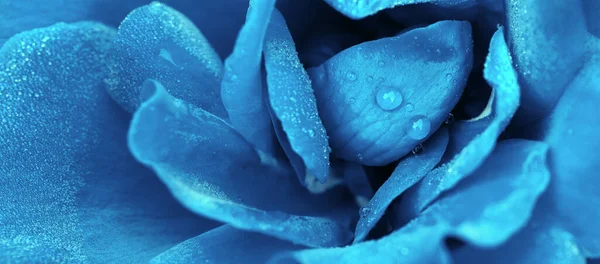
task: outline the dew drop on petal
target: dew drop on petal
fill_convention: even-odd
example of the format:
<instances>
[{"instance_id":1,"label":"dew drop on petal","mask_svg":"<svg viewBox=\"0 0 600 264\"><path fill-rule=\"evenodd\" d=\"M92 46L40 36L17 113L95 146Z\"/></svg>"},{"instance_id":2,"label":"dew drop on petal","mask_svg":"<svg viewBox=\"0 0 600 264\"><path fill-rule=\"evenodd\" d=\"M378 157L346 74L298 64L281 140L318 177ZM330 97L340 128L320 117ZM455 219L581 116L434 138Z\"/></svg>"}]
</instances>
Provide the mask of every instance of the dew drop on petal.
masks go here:
<instances>
[{"instance_id":1,"label":"dew drop on petal","mask_svg":"<svg viewBox=\"0 0 600 264\"><path fill-rule=\"evenodd\" d=\"M453 123L455 118L453 114L451 113L449 113L444 122L447 125L449 125Z\"/></svg>"},{"instance_id":2,"label":"dew drop on petal","mask_svg":"<svg viewBox=\"0 0 600 264\"><path fill-rule=\"evenodd\" d=\"M401 93L392 87L388 86L384 86L380 88L376 95L376 99L377 103L383 110L387 110L389 111L393 110L397 108L402 104L403 98Z\"/></svg>"},{"instance_id":3,"label":"dew drop on petal","mask_svg":"<svg viewBox=\"0 0 600 264\"><path fill-rule=\"evenodd\" d=\"M415 140L419 140L423 139L427 137L430 131L431 127L430 121L424 116L416 116L410 119L408 126L409 125L408 131L407 133L409 137Z\"/></svg>"},{"instance_id":4,"label":"dew drop on petal","mask_svg":"<svg viewBox=\"0 0 600 264\"><path fill-rule=\"evenodd\" d=\"M355 81L357 78L356 74L353 72L348 72L346 76L346 78L350 81Z\"/></svg>"},{"instance_id":5,"label":"dew drop on petal","mask_svg":"<svg viewBox=\"0 0 600 264\"><path fill-rule=\"evenodd\" d=\"M416 155L423 151L424 148L422 144L420 144L416 146L412 151L413 154Z\"/></svg>"},{"instance_id":6,"label":"dew drop on petal","mask_svg":"<svg viewBox=\"0 0 600 264\"><path fill-rule=\"evenodd\" d=\"M407 103L405 107L406 109L406 111L411 112L414 110L414 105L411 103Z\"/></svg>"}]
</instances>

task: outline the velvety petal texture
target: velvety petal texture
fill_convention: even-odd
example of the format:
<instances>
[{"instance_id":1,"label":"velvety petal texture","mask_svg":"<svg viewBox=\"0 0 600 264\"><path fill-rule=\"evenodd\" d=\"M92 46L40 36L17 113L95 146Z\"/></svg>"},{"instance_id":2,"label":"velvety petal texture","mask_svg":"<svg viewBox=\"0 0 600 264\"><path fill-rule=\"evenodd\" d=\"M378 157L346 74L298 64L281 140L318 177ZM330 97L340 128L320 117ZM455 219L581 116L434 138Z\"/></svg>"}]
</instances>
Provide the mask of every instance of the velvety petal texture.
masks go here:
<instances>
[{"instance_id":1,"label":"velvety petal texture","mask_svg":"<svg viewBox=\"0 0 600 264\"><path fill-rule=\"evenodd\" d=\"M320 114L328 134L334 155L343 159L373 166L385 165L400 158L408 153L432 134L443 122L460 97L472 66L471 26L468 22L452 21L442 21L426 27L414 29L400 35L359 44L339 53L319 67L311 68L309 72L314 84Z\"/></svg>"},{"instance_id":2,"label":"velvety petal texture","mask_svg":"<svg viewBox=\"0 0 600 264\"><path fill-rule=\"evenodd\" d=\"M444 153L448 142L448 133L446 128L440 128L436 133L425 145L422 152L403 158L396 167L392 174L377 191L374 196L368 204L360 209L360 216L355 233L354 244L365 239L369 232L382 217L391 203L406 190L417 182L437 165Z\"/></svg>"},{"instance_id":3,"label":"velvety petal texture","mask_svg":"<svg viewBox=\"0 0 600 264\"><path fill-rule=\"evenodd\" d=\"M160 83L153 82L154 86L145 86L152 91L144 92L151 95L135 113L129 133L129 147L138 160L154 169L173 194L178 199L189 209L201 215L227 223L237 228L259 232L282 239L309 246L331 246L345 244L351 239L351 232L349 228L350 214L341 214L340 218L313 216L301 216L293 214L322 215L335 215L355 208L344 206L340 201L346 197L338 190L320 196L311 194L301 186L289 170L262 164L258 154L242 136L221 119L189 103L170 96Z\"/></svg>"},{"instance_id":4,"label":"velvety petal texture","mask_svg":"<svg viewBox=\"0 0 600 264\"><path fill-rule=\"evenodd\" d=\"M258 149L270 154L275 151L274 133L268 108L263 97L263 84L261 67L264 38L270 18L275 6L275 0L252 0L248 10L246 22L239 33L233 53L229 56L225 62L224 78L221 84L221 97L233 127L243 135L245 139Z\"/></svg>"},{"instance_id":5,"label":"velvety petal texture","mask_svg":"<svg viewBox=\"0 0 600 264\"><path fill-rule=\"evenodd\" d=\"M404 263L448 263L448 258L443 241L446 236L457 237L473 245L484 247L495 247L503 243L525 225L531 216L536 201L548 185L550 175L545 163L548 147L545 143L523 140L511 140L500 143L494 152L482 167L475 172L475 176L468 179L433 204L418 217L400 229L378 240L364 242L341 248L303 250L282 255L274 260L284 264L286 260L293 260L299 263L321 263L324 259L338 263L356 263L357 259L364 263L396 263L400 260Z\"/></svg>"},{"instance_id":6,"label":"velvety petal texture","mask_svg":"<svg viewBox=\"0 0 600 264\"><path fill-rule=\"evenodd\" d=\"M272 15L267 32L265 42L265 65L267 73L268 94L270 103L276 122L280 122L280 127L276 124L276 129L281 129L278 135L283 142L287 140L288 144L283 144L284 149L302 182L304 182L305 177L314 177L322 183L326 182L330 166L329 155L330 151L327 134L319 116L315 96L311 85L311 81L299 60L295 45L286 25L284 18L279 11L275 11Z\"/></svg>"},{"instance_id":7,"label":"velvety petal texture","mask_svg":"<svg viewBox=\"0 0 600 264\"><path fill-rule=\"evenodd\" d=\"M182 243L157 256L149 262L153 264L174 263L238 263L259 264L266 263L274 254L292 250L298 250L304 247L263 235L239 230L227 225L225 225L193 238L189 239Z\"/></svg>"},{"instance_id":8,"label":"velvety petal texture","mask_svg":"<svg viewBox=\"0 0 600 264\"><path fill-rule=\"evenodd\" d=\"M98 23L81 22L73 24L59 24L18 34L6 42L0 51L0 165L0 262L9 263L19 262L30 263L68 262L76 263L143 262L176 244L215 225L192 215L177 203L152 172L137 163L129 153L125 142L129 117L106 93L103 81L107 74L106 57L115 34L114 30Z\"/></svg>"},{"instance_id":9,"label":"velvety petal texture","mask_svg":"<svg viewBox=\"0 0 600 264\"><path fill-rule=\"evenodd\" d=\"M451 129L449 148L450 152L446 154L450 160L429 173L424 179L408 191L402 207L406 210L409 217L415 216L431 202L444 192L452 188L459 182L473 173L485 160L488 155L493 151L496 141L516 111L519 104L519 87L516 74L512 66L509 52L501 29L499 29L491 40L490 52L485 65L484 76L494 90L487 107L479 117L471 120L455 123Z\"/></svg>"},{"instance_id":10,"label":"velvety petal texture","mask_svg":"<svg viewBox=\"0 0 600 264\"><path fill-rule=\"evenodd\" d=\"M154 2L152 4L138 8L131 12L121 24L111 53L110 76L107 80L108 92L119 104L129 112L133 112L140 104L139 94L143 83L148 79L154 79L164 84L171 95L185 100L222 118L227 118L227 114L221 102L219 89L223 70L222 62L219 57L202 34L189 19L182 14L162 3Z\"/></svg>"},{"instance_id":11,"label":"velvety petal texture","mask_svg":"<svg viewBox=\"0 0 600 264\"><path fill-rule=\"evenodd\" d=\"M589 33L586 30L585 18L582 7L582 1L511 0L505 2L507 39L518 75L522 85L523 103L519 116L520 122L529 122L542 117L550 111L562 94L566 87L583 65L584 55L585 50L583 46Z\"/></svg>"},{"instance_id":12,"label":"velvety petal texture","mask_svg":"<svg viewBox=\"0 0 600 264\"><path fill-rule=\"evenodd\" d=\"M595 54L568 87L565 93L548 119L548 130L545 140L550 146L550 167L553 173L553 180L548 196L547 209L549 213L554 214L560 226L572 234L585 255L589 257L600 257L600 227L596 224L600 216L600 212L597 208L600 203L600 194L598 190L600 179L596 173L600 168L600 160L596 152L600 146L600 142L596 139L600 129L600 125L597 114L600 97L600 54Z\"/></svg>"}]
</instances>

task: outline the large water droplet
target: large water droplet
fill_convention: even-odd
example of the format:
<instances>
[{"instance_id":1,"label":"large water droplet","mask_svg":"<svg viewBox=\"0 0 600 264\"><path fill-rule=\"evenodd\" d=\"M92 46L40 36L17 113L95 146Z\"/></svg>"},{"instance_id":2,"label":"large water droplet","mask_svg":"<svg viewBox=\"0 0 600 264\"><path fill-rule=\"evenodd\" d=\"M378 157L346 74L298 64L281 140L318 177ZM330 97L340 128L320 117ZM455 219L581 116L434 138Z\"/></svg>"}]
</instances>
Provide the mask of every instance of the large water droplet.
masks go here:
<instances>
[{"instance_id":1,"label":"large water droplet","mask_svg":"<svg viewBox=\"0 0 600 264\"><path fill-rule=\"evenodd\" d=\"M409 122L408 136L413 139L415 140L419 140L423 139L427 137L431 129L431 125L429 119L428 119L424 116L414 116Z\"/></svg>"},{"instance_id":2,"label":"large water droplet","mask_svg":"<svg viewBox=\"0 0 600 264\"><path fill-rule=\"evenodd\" d=\"M382 109L390 111L395 109L399 107L402 103L403 99L402 94L393 87L385 86L380 88L381 89L377 92L376 99L377 103Z\"/></svg>"}]
</instances>

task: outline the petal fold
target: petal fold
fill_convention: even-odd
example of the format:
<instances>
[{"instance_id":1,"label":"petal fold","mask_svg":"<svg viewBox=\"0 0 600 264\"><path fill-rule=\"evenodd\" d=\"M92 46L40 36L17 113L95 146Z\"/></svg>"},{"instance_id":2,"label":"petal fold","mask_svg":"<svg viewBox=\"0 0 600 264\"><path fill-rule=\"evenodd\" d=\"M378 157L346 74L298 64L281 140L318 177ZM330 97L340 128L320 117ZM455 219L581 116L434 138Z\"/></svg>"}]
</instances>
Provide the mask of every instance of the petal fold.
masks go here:
<instances>
[{"instance_id":1,"label":"petal fold","mask_svg":"<svg viewBox=\"0 0 600 264\"><path fill-rule=\"evenodd\" d=\"M107 55L115 35L114 30L98 23L81 22L72 24L61 23L21 33L8 40L0 50L0 178L0 263L68 263L147 262L150 258L174 245L216 225L192 214L179 205L154 174L136 161L129 152L125 141L130 116L113 102L105 90L103 80L107 75Z\"/></svg>"},{"instance_id":2,"label":"petal fold","mask_svg":"<svg viewBox=\"0 0 600 264\"><path fill-rule=\"evenodd\" d=\"M480 116L468 121L455 122L450 130L449 153L445 154L450 160L429 173L425 178L407 192L402 203L409 218L415 216L442 193L452 188L459 182L470 175L484 162L486 158L493 150L499 136L506 127L519 106L519 87L516 74L512 66L509 52L501 28L492 37L490 48L490 53L486 61L484 72L484 76L494 90L487 107Z\"/></svg>"},{"instance_id":3,"label":"petal fold","mask_svg":"<svg viewBox=\"0 0 600 264\"><path fill-rule=\"evenodd\" d=\"M226 223L240 229L259 232L307 246L329 246L345 244L351 239L350 216L345 210L351 211L356 208L345 206L341 201L347 197L338 189L319 195L311 195L294 177L290 177L290 171L262 164L258 154L241 135L221 119L189 103L170 96L160 83L153 81L154 86L145 86L152 91L144 93L151 95L135 113L128 136L130 149L138 160L154 169L176 198L195 213Z\"/></svg>"},{"instance_id":4,"label":"petal fold","mask_svg":"<svg viewBox=\"0 0 600 264\"><path fill-rule=\"evenodd\" d=\"M239 34L232 54L226 59L224 75L221 85L221 97L233 127L242 134L247 141L254 145L257 149L267 153L273 153L275 146L273 128L268 108L263 97L263 84L261 66L264 39L270 18L275 6L275 0L260 1L252 0L249 7L246 21Z\"/></svg>"},{"instance_id":5,"label":"petal fold","mask_svg":"<svg viewBox=\"0 0 600 264\"><path fill-rule=\"evenodd\" d=\"M139 96L142 84L148 79L154 79L168 87L168 92L178 98L185 100L222 118L227 118L227 114L222 104L219 90L223 69L222 62L205 37L187 17L166 5L158 2L154 2L148 5L140 7L131 12L123 21L119 27L118 34L111 52L110 75L107 81L108 92L123 108L130 112L134 112L141 102Z\"/></svg>"},{"instance_id":6,"label":"petal fold","mask_svg":"<svg viewBox=\"0 0 600 264\"><path fill-rule=\"evenodd\" d=\"M308 70L314 84L315 92L320 113L329 136L334 155L343 159L373 166L385 165L401 158L434 133L443 122L460 97L472 66L472 51L471 28L469 22L451 21L442 21L423 28L414 29L398 36L362 43L340 52L320 66Z\"/></svg>"},{"instance_id":7,"label":"petal fold","mask_svg":"<svg viewBox=\"0 0 600 264\"><path fill-rule=\"evenodd\" d=\"M264 55L267 74L267 80L269 101L274 115L281 124L274 127L279 131L278 136L285 150L302 183L307 175L312 175L322 183L326 182L330 167L328 138L320 118L311 81L299 60L295 45L286 25L284 18L279 11L275 10L272 15L270 23L266 34Z\"/></svg>"}]
</instances>

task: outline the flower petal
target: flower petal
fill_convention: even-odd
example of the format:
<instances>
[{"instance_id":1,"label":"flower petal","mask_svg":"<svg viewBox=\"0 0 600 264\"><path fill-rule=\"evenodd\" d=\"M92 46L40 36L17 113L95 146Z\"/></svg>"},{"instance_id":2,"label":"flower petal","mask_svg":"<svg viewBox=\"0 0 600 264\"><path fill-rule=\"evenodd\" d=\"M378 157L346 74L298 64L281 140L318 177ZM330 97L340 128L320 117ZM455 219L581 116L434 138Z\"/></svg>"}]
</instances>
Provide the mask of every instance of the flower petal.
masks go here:
<instances>
[{"instance_id":1,"label":"flower petal","mask_svg":"<svg viewBox=\"0 0 600 264\"><path fill-rule=\"evenodd\" d=\"M354 243L360 242L366 238L369 232L381 218L390 204L407 189L417 182L430 171L442 158L448 142L448 131L444 128L440 128L432 138L428 140L424 148L423 152L412 156L408 156L401 160L390 177L385 182L377 191L369 204L362 208L360 216L355 233Z\"/></svg>"},{"instance_id":2,"label":"flower petal","mask_svg":"<svg viewBox=\"0 0 600 264\"><path fill-rule=\"evenodd\" d=\"M221 86L221 98L230 118L232 126L243 135L245 139L258 149L267 153L273 153L275 146L273 129L270 114L263 98L263 85L261 71L261 65L264 39L268 24L275 5L275 0L258 1L251 0L247 15L247 19L238 36L233 53L226 59L224 76Z\"/></svg>"},{"instance_id":3,"label":"flower petal","mask_svg":"<svg viewBox=\"0 0 600 264\"><path fill-rule=\"evenodd\" d=\"M188 240L168 250L152 259L150 263L154 264L165 263L266 263L274 254L285 251L302 249L304 247L263 235L239 230L227 225L224 225Z\"/></svg>"},{"instance_id":4,"label":"flower petal","mask_svg":"<svg viewBox=\"0 0 600 264\"><path fill-rule=\"evenodd\" d=\"M571 234L560 227L549 225L543 221L534 217L526 227L505 243L496 248L488 249L478 248L468 245L453 252L453 259L455 263L487 263L491 264L512 263L537 263L560 264L585 264L586 260L582 253L578 247L574 238Z\"/></svg>"},{"instance_id":5,"label":"flower petal","mask_svg":"<svg viewBox=\"0 0 600 264\"><path fill-rule=\"evenodd\" d=\"M121 24L111 54L111 75L107 81L109 94L124 108L130 112L134 112L141 102L139 96L142 84L148 79L154 79L170 87L169 93L178 98L183 99L220 117L225 118L227 114L221 102L219 90L223 67L220 59L201 32L184 15L165 5L157 2L133 10Z\"/></svg>"},{"instance_id":6,"label":"flower petal","mask_svg":"<svg viewBox=\"0 0 600 264\"><path fill-rule=\"evenodd\" d=\"M519 88L516 75L512 66L509 52L503 37L502 29L499 29L493 36L490 46L490 53L485 64L484 76L494 89L490 102L480 117L468 121L456 122L451 129L449 146L450 154L451 160L431 172L421 181L407 192L402 203L409 218L415 216L442 193L454 187L459 182L473 173L493 150L497 138L507 125L517 109L519 102ZM470 142L465 146L465 142Z\"/></svg>"},{"instance_id":7,"label":"flower petal","mask_svg":"<svg viewBox=\"0 0 600 264\"><path fill-rule=\"evenodd\" d=\"M171 97L161 84L153 81L154 86L145 86L152 90L144 93L152 95L136 110L129 134L129 145L134 155L138 160L154 169L175 196L189 209L201 215L227 223L239 229L261 232L282 239L309 246L328 246L345 244L352 238L349 228L349 216L344 210L355 210L355 207L344 206L339 202L346 197L342 192L333 190L322 195L311 195L292 177L282 174L290 172L261 164L258 154L233 128L217 117L184 101ZM340 210L341 218L316 216L300 216L292 214L311 215L336 215Z\"/></svg>"},{"instance_id":8,"label":"flower petal","mask_svg":"<svg viewBox=\"0 0 600 264\"><path fill-rule=\"evenodd\" d=\"M410 5L422 3L429 3L441 6L451 6L460 4L474 2L473 0L365 0L361 1L351 0L324 0L329 4L340 12L349 17L355 19L361 19L374 14L382 10L392 8L398 6Z\"/></svg>"},{"instance_id":9,"label":"flower petal","mask_svg":"<svg viewBox=\"0 0 600 264\"><path fill-rule=\"evenodd\" d=\"M294 260L300 263L322 263L333 259L337 263L354 263L358 259L365 263L448 263L447 257L443 242L447 236L459 237L472 244L484 247L492 247L500 245L527 223L537 200L548 184L550 175L545 165L545 159L548 147L545 143L523 140L511 140L500 143L495 151L481 168L476 172L476 176L463 181L459 186L428 208L418 217L402 228L378 240L364 242L341 248L301 250L280 256L275 260Z\"/></svg>"},{"instance_id":10,"label":"flower petal","mask_svg":"<svg viewBox=\"0 0 600 264\"><path fill-rule=\"evenodd\" d=\"M553 214L563 228L572 233L585 255L589 257L600 257L600 228L597 224L600 214L596 205L600 203L600 195L597 189L600 184L600 178L596 175L600 168L600 160L597 152L600 147L599 141L597 139L600 126L598 122L598 100L600 100L600 82L598 78L600 74L600 54L596 54L579 73L576 78L572 81L549 118L549 127L545 140L550 146L550 166L554 178L548 196L547 209L549 214Z\"/></svg>"},{"instance_id":11,"label":"flower petal","mask_svg":"<svg viewBox=\"0 0 600 264\"><path fill-rule=\"evenodd\" d=\"M581 1L559 1L555 2L543 0L510 0L505 3L507 25L506 29L508 42L514 62L522 87L522 107L518 114L518 122L525 122L531 121L546 115L550 111L562 94L565 88L582 66L584 57L584 50L582 46L588 35L586 30L585 19L582 9ZM558 21L556 17L562 17Z\"/></svg>"},{"instance_id":12,"label":"flower petal","mask_svg":"<svg viewBox=\"0 0 600 264\"><path fill-rule=\"evenodd\" d=\"M443 21L426 27L412 30L398 36L363 43L341 52L319 67L311 68L309 72L313 80L319 109L333 149L333 154L345 160L359 162L366 165L385 165L402 157L427 138L443 123L451 109L455 106L462 92L472 65L471 28L469 22Z\"/></svg>"},{"instance_id":13,"label":"flower petal","mask_svg":"<svg viewBox=\"0 0 600 264\"><path fill-rule=\"evenodd\" d=\"M374 193L373 189L370 182L367 174L363 167L359 164L355 163L340 161L339 160L334 163L333 168L336 174L341 175L345 184L355 197L355 201L360 205L367 202L373 197Z\"/></svg>"},{"instance_id":14,"label":"flower petal","mask_svg":"<svg viewBox=\"0 0 600 264\"><path fill-rule=\"evenodd\" d=\"M152 257L179 242L215 225L192 214L179 205L151 172L135 161L128 151L125 139L130 116L116 105L104 90L103 79L107 76L106 56L115 35L114 30L97 23L83 22L71 24L58 24L21 33L8 40L0 50L0 96L2 100L0 111L0 211L0 263L23 262L39 263L58 262L92 263L121 262L146 262Z\"/></svg>"},{"instance_id":15,"label":"flower petal","mask_svg":"<svg viewBox=\"0 0 600 264\"><path fill-rule=\"evenodd\" d=\"M302 180L308 172L315 177L322 183L326 182L330 165L329 156L329 148L327 135L319 116L315 97L311 85L311 81L299 60L295 46L284 20L279 11L275 11L272 15L265 39L265 59L269 100L274 114L281 123L282 130L277 136L285 136L290 148L285 148L287 144L283 144L286 152L296 170L298 175ZM293 162L298 159L292 157L298 155L302 162Z\"/></svg>"}]
</instances>

